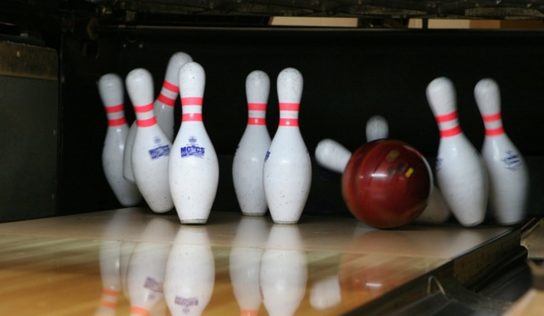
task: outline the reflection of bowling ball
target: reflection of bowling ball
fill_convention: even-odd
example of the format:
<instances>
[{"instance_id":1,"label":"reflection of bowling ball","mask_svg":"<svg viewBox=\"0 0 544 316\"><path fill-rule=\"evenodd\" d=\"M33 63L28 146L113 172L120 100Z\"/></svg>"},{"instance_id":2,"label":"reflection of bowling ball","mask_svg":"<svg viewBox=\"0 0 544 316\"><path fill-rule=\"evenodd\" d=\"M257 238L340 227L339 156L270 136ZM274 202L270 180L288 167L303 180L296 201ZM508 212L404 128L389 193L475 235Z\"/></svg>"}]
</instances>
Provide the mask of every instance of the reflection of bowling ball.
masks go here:
<instances>
[{"instance_id":1,"label":"reflection of bowling ball","mask_svg":"<svg viewBox=\"0 0 544 316\"><path fill-rule=\"evenodd\" d=\"M401 141L389 139L382 139L365 144L354 152L344 171L342 179L342 190L344 199L350 211L356 218L369 225L379 228L392 228L408 224L420 215L426 207L432 184L432 174L428 164L423 156L416 149Z\"/></svg>"}]
</instances>

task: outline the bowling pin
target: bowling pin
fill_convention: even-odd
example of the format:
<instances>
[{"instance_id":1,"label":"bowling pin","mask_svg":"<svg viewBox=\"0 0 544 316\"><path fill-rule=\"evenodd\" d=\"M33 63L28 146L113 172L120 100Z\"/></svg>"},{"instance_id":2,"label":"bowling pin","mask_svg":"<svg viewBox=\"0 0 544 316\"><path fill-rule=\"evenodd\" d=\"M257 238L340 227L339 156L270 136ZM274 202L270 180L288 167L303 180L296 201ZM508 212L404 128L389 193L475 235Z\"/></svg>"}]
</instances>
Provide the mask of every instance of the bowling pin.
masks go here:
<instances>
[{"instance_id":1,"label":"bowling pin","mask_svg":"<svg viewBox=\"0 0 544 316\"><path fill-rule=\"evenodd\" d=\"M375 115L368 119L366 125L366 135L367 143L378 139L383 139L388 137L389 130L387 120L383 117L379 115Z\"/></svg>"},{"instance_id":2,"label":"bowling pin","mask_svg":"<svg viewBox=\"0 0 544 316\"><path fill-rule=\"evenodd\" d=\"M229 266L230 278L235 297L240 308L240 316L257 316L262 300L260 289L260 274L261 260L268 235L268 222L262 217L245 217L240 220L237 228L235 237L233 241L229 259Z\"/></svg>"},{"instance_id":3,"label":"bowling pin","mask_svg":"<svg viewBox=\"0 0 544 316\"><path fill-rule=\"evenodd\" d=\"M529 177L526 164L521 154L505 132L502 124L500 104L500 92L497 83L491 79L482 79L476 85L474 89L475 98L485 126L485 137L482 149L482 155L489 174L489 202L492 213L498 223L505 225L510 225L518 223L524 218L527 198Z\"/></svg>"},{"instance_id":4,"label":"bowling pin","mask_svg":"<svg viewBox=\"0 0 544 316\"><path fill-rule=\"evenodd\" d=\"M160 93L154 103L154 110L159 126L163 131L166 137L172 142L174 134L174 105L179 92L178 81L178 77L179 69L186 63L192 61L192 57L183 52L178 52L172 55L167 66L165 77ZM131 155L137 128L136 121L130 127L126 143L126 150L124 157L124 163L123 174L126 179L135 183L134 174L132 168L132 159Z\"/></svg>"},{"instance_id":5,"label":"bowling pin","mask_svg":"<svg viewBox=\"0 0 544 316\"><path fill-rule=\"evenodd\" d=\"M260 276L261 288L265 307L269 315L274 316L278 315L285 316L294 315L300 304L304 296L308 274L307 263L305 254L302 248L302 243L299 231L297 226L275 225L271 228L269 237L267 241L266 250L262 257Z\"/></svg>"},{"instance_id":6,"label":"bowling pin","mask_svg":"<svg viewBox=\"0 0 544 316\"><path fill-rule=\"evenodd\" d=\"M265 215L267 208L266 199L264 191L263 174L264 159L271 142L266 125L266 111L270 84L268 75L262 71L257 70L250 73L246 79L246 91L248 106L248 120L246 128L238 145L233 161L232 173L234 186L236 194L241 210L244 215Z\"/></svg>"},{"instance_id":7,"label":"bowling pin","mask_svg":"<svg viewBox=\"0 0 544 316\"><path fill-rule=\"evenodd\" d=\"M154 218L148 223L141 236L142 241L137 244L130 258L128 269L127 283L130 303L131 307L130 312L133 316L149 315L150 311L163 299L163 286L167 259L170 251L170 244L166 240L171 241L175 235L175 228L171 222L162 218Z\"/></svg>"},{"instance_id":8,"label":"bowling pin","mask_svg":"<svg viewBox=\"0 0 544 316\"><path fill-rule=\"evenodd\" d=\"M341 144L334 140L330 139L323 139L317 144L315 151L315 157L318 164L330 170L337 172L341 174L343 173L351 157L351 152Z\"/></svg>"},{"instance_id":9,"label":"bowling pin","mask_svg":"<svg viewBox=\"0 0 544 316\"><path fill-rule=\"evenodd\" d=\"M180 316L201 315L208 304L212 296L215 280L215 267L213 254L210 245L208 234L205 226L201 227L196 227L182 226L178 231L168 258L166 269L166 280L164 284L164 291L165 299L172 316Z\"/></svg>"},{"instance_id":10,"label":"bowling pin","mask_svg":"<svg viewBox=\"0 0 544 316\"><path fill-rule=\"evenodd\" d=\"M126 81L127 90L133 105L137 118L137 132L133 146L132 159L132 165L136 183L145 200L148 204L152 211L159 213L167 212L173 208L173 204L168 183L168 166L171 144L158 125L153 110L153 83L151 75L148 71L142 68L132 70L127 76Z\"/></svg>"},{"instance_id":11,"label":"bowling pin","mask_svg":"<svg viewBox=\"0 0 544 316\"><path fill-rule=\"evenodd\" d=\"M201 65L195 62L191 62L184 65L179 71L179 85L183 87L181 91L182 119L180 129L174 142L172 155L170 159L170 184L171 192L179 219L183 223L189 223L201 224L206 223L217 191L219 172L218 160L214 148L203 124L202 111L203 98L205 85L205 72Z\"/></svg>"},{"instance_id":12,"label":"bowling pin","mask_svg":"<svg viewBox=\"0 0 544 316\"><path fill-rule=\"evenodd\" d=\"M481 223L484 219L488 196L487 175L482 160L474 147L465 136L458 123L455 92L452 82L444 77L439 77L428 84L426 91L427 98L431 109L436 119L440 132L440 141L436 166L436 176L445 201L458 221L465 226L475 226Z\"/></svg>"},{"instance_id":13,"label":"bowling pin","mask_svg":"<svg viewBox=\"0 0 544 316\"><path fill-rule=\"evenodd\" d=\"M177 52L171 56L168 63L165 76L161 90L161 91L154 103L154 110L159 126L163 131L167 138L172 142L174 137L174 106L179 92L178 81L179 69L185 64L192 61L192 57L183 52Z\"/></svg>"},{"instance_id":14,"label":"bowling pin","mask_svg":"<svg viewBox=\"0 0 544 316\"><path fill-rule=\"evenodd\" d=\"M124 106L123 102L124 90L121 78L115 74L105 74L99 79L98 84L99 94L103 102L108 119L108 127L104 143L102 154L102 161L104 173L111 188L120 204L124 206L133 206L137 204L141 201L141 196L135 184L125 179L123 175L123 159L128 131L128 129L124 115Z\"/></svg>"},{"instance_id":15,"label":"bowling pin","mask_svg":"<svg viewBox=\"0 0 544 316\"><path fill-rule=\"evenodd\" d=\"M126 137L125 148L123 159L123 175L125 179L131 182L135 183L135 179L133 170L132 161L132 156L133 148L137 130L137 123L135 120L129 128L127 139Z\"/></svg>"},{"instance_id":16,"label":"bowling pin","mask_svg":"<svg viewBox=\"0 0 544 316\"><path fill-rule=\"evenodd\" d=\"M297 223L302 213L309 193L311 182L311 160L300 132L298 123L299 109L303 86L303 78L300 72L293 68L286 68L279 73L277 80L277 85L280 113L279 126L273 139L266 157L264 167L264 185L266 200L274 223Z\"/></svg>"}]
</instances>

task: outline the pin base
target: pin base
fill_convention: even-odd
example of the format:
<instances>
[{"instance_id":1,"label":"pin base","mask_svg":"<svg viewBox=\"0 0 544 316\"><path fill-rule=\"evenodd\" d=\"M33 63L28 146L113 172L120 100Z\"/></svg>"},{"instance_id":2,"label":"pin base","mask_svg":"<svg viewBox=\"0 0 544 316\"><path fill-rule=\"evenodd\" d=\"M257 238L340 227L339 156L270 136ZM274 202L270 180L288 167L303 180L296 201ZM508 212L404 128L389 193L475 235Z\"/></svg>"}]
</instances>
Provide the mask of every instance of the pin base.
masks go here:
<instances>
[{"instance_id":1,"label":"pin base","mask_svg":"<svg viewBox=\"0 0 544 316\"><path fill-rule=\"evenodd\" d=\"M272 221L276 224L286 224L290 225L297 224L299 220L289 221L274 220Z\"/></svg>"},{"instance_id":2,"label":"pin base","mask_svg":"<svg viewBox=\"0 0 544 316\"><path fill-rule=\"evenodd\" d=\"M184 219L179 221L183 224L206 224L207 220L208 219Z\"/></svg>"}]
</instances>

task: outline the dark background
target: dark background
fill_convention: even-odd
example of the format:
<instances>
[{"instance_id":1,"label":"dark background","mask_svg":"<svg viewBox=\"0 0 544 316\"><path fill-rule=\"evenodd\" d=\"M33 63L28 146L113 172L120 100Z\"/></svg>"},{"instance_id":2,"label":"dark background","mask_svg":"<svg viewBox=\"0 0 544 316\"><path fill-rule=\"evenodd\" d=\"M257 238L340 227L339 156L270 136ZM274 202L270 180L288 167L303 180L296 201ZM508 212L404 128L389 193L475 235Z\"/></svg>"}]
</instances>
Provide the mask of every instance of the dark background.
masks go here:
<instances>
[{"instance_id":1,"label":"dark background","mask_svg":"<svg viewBox=\"0 0 544 316\"><path fill-rule=\"evenodd\" d=\"M541 126L544 121L544 83L541 73L544 68L544 35L540 32L489 31L347 30L313 29L309 30L254 28L184 28L180 29L104 31L96 42L90 43L68 35L63 40L63 141L61 187L61 213L112 208L118 206L102 174L100 160L101 148L107 122L96 89L96 80L105 72L115 72L124 77L132 68L145 67L153 73L158 94L169 56L178 50L188 53L205 68L207 77L204 108L205 126L220 157L220 182L214 210L238 211L232 185L231 170L232 156L246 124L245 78L250 71L261 68L271 77L271 93L267 115L269 132L273 135L277 127L278 113L275 81L278 73L285 67L297 67L305 77L300 117L301 131L312 158L317 143L324 138L333 138L353 151L365 141L365 122L371 115L380 114L387 118L390 125L390 136L407 142L417 148L433 162L439 142L438 130L425 97L425 87L434 77L447 76L454 82L457 92L460 123L470 141L478 148L482 146L484 128L473 96L474 84L483 77L493 77L501 87L504 125L508 134L528 161L532 178L530 212L542 213L544 172L542 166L543 146ZM313 185L305 212L346 214L340 194L340 177L317 166L314 161ZM127 107L127 116L133 118L132 109Z\"/></svg>"}]
</instances>

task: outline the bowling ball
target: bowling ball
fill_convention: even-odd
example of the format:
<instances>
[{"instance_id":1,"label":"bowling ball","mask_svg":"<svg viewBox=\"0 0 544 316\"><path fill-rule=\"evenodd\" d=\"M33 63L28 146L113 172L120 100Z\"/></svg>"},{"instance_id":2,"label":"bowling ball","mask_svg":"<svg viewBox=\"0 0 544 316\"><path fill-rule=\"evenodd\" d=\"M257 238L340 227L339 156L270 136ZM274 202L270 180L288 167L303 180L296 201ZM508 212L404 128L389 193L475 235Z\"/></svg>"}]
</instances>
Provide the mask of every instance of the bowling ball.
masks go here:
<instances>
[{"instance_id":1,"label":"bowling ball","mask_svg":"<svg viewBox=\"0 0 544 316\"><path fill-rule=\"evenodd\" d=\"M378 228L394 228L410 223L422 213L426 206L431 191L432 181L432 175L429 165L423 156L415 149L402 141L391 139L383 139L367 143L356 150L352 155L345 169L342 179L342 191L343 197L351 213L359 220L371 226Z\"/></svg>"}]
</instances>

